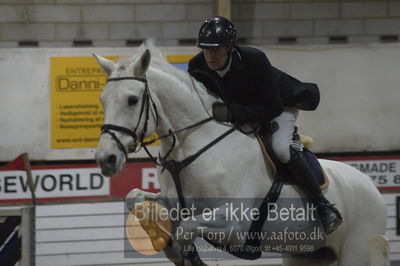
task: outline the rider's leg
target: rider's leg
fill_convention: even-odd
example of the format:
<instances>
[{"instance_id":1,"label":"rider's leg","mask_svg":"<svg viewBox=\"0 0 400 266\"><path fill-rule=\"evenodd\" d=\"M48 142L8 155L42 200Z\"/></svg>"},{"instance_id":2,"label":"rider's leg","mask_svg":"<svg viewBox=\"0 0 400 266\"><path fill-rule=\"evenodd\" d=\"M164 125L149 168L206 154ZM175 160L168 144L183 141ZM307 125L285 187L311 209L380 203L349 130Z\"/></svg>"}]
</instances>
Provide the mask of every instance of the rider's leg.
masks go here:
<instances>
[{"instance_id":1,"label":"rider's leg","mask_svg":"<svg viewBox=\"0 0 400 266\"><path fill-rule=\"evenodd\" d=\"M342 218L339 212L324 196L315 178L313 173L308 164L302 152L296 150L291 147L290 149L291 157L290 161L286 165L293 177L295 178L296 182L317 206L317 210L320 217L326 234L332 233L342 222Z\"/></svg>"},{"instance_id":2,"label":"rider's leg","mask_svg":"<svg viewBox=\"0 0 400 266\"><path fill-rule=\"evenodd\" d=\"M273 152L276 158L283 164L287 164L291 159L290 148L293 143L293 134L298 114L298 110L293 108L285 108L281 115L272 120L273 123L276 123L276 127L271 137L271 143Z\"/></svg>"},{"instance_id":3,"label":"rider's leg","mask_svg":"<svg viewBox=\"0 0 400 266\"><path fill-rule=\"evenodd\" d=\"M314 174L310 168L302 152L297 150L292 147L293 141L292 139L295 125L298 113L298 109L286 108L282 114L273 120L279 127L273 134L271 138L273 148L275 155L281 163L285 165L297 183L310 198L317 207L317 210L322 222L326 234L329 234L335 230L342 222L342 218L339 212L324 196L314 176Z\"/></svg>"}]
</instances>

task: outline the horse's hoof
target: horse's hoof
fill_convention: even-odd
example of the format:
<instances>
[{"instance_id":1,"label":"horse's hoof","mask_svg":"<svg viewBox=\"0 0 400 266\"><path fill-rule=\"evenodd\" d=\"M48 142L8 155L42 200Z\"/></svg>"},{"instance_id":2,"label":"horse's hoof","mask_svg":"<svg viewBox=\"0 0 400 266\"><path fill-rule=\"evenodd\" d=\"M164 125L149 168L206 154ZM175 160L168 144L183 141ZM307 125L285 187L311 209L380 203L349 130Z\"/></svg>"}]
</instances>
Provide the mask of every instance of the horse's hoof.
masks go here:
<instances>
[{"instance_id":1,"label":"horse's hoof","mask_svg":"<svg viewBox=\"0 0 400 266\"><path fill-rule=\"evenodd\" d=\"M174 264L177 266L183 266L187 265L196 266L207 266L209 265L203 262L204 261L196 262L188 261L189 264L181 263L183 264Z\"/></svg>"},{"instance_id":2,"label":"horse's hoof","mask_svg":"<svg viewBox=\"0 0 400 266\"><path fill-rule=\"evenodd\" d=\"M135 204L135 206L131 211L136 217L139 221L142 227L149 237L155 250L157 251L161 251L165 249L171 236L171 223L166 211L161 213L161 209L166 208L157 202L153 201L144 201L139 203Z\"/></svg>"},{"instance_id":3,"label":"horse's hoof","mask_svg":"<svg viewBox=\"0 0 400 266\"><path fill-rule=\"evenodd\" d=\"M186 254L182 254L185 260L187 260L190 264L192 266L207 266L201 259L198 253L195 245L193 244L192 243L191 250Z\"/></svg>"}]
</instances>

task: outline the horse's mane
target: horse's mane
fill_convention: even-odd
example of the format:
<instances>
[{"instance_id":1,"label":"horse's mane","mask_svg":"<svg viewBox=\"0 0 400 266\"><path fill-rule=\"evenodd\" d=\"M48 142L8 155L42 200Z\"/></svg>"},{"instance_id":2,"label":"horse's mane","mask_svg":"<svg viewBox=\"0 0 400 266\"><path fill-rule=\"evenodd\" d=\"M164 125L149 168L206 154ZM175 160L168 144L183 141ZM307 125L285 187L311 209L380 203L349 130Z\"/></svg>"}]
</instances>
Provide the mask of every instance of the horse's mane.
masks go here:
<instances>
[{"instance_id":1,"label":"horse's mane","mask_svg":"<svg viewBox=\"0 0 400 266\"><path fill-rule=\"evenodd\" d=\"M174 66L167 61L165 56L159 48L154 44L154 40L150 39L143 42L137 51L134 57L129 59L129 62L135 61L147 48L150 52L151 56L151 61L150 66L161 71L174 76L180 81L186 84L191 86L191 81L190 77L188 73Z\"/></svg>"},{"instance_id":2,"label":"horse's mane","mask_svg":"<svg viewBox=\"0 0 400 266\"><path fill-rule=\"evenodd\" d=\"M191 94L195 91L191 89L195 86L198 96L203 97L209 97L210 95L204 85L199 82L190 76L188 72L182 70L174 66L166 60L166 57L158 47L156 47L153 40L147 40L143 42L136 52L134 56L131 57L121 58L118 60L118 64L125 67L127 70L132 63L132 62L136 62L139 58L145 51L147 48L150 52L151 56L150 67L149 72L151 68L162 72L172 77L183 86L178 86L185 89Z\"/></svg>"}]
</instances>

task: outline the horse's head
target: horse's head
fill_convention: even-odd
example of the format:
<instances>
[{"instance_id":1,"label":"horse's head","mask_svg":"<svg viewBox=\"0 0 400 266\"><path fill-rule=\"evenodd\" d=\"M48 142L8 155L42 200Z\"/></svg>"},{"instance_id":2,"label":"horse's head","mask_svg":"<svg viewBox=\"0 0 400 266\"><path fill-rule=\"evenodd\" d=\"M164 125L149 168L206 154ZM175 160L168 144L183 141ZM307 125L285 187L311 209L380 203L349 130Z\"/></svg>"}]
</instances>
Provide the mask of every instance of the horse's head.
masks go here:
<instances>
[{"instance_id":1,"label":"horse's head","mask_svg":"<svg viewBox=\"0 0 400 266\"><path fill-rule=\"evenodd\" d=\"M157 120L149 89L146 77L146 72L149 66L151 57L149 50L145 50L136 60L131 60L127 62L120 60L117 64L100 56L94 55L100 65L108 76L108 81L104 89L100 98L104 111L104 123L98 147L95 154L96 161L101 167L103 175L111 176L121 171L126 161L127 154L134 151L139 143L146 137L155 131Z\"/></svg>"}]
</instances>

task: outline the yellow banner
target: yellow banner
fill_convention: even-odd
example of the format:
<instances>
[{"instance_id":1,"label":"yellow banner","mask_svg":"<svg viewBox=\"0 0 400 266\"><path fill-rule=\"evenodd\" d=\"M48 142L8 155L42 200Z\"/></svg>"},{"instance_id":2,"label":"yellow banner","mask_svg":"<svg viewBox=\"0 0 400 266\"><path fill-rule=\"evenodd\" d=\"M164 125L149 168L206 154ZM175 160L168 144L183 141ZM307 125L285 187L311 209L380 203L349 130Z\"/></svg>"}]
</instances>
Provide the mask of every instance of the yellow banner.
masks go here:
<instances>
[{"instance_id":1,"label":"yellow banner","mask_svg":"<svg viewBox=\"0 0 400 266\"><path fill-rule=\"evenodd\" d=\"M103 109L99 100L100 95L106 83L106 76L93 57L50 57L51 101L51 148L91 148L97 146L100 134L100 128L103 123L104 117ZM176 56L168 56L167 60L172 63L185 63L192 57L188 55L178 55ZM119 57L106 57L114 61ZM152 145L159 145L158 141ZM154 134L151 138L157 137Z\"/></svg>"}]
</instances>

